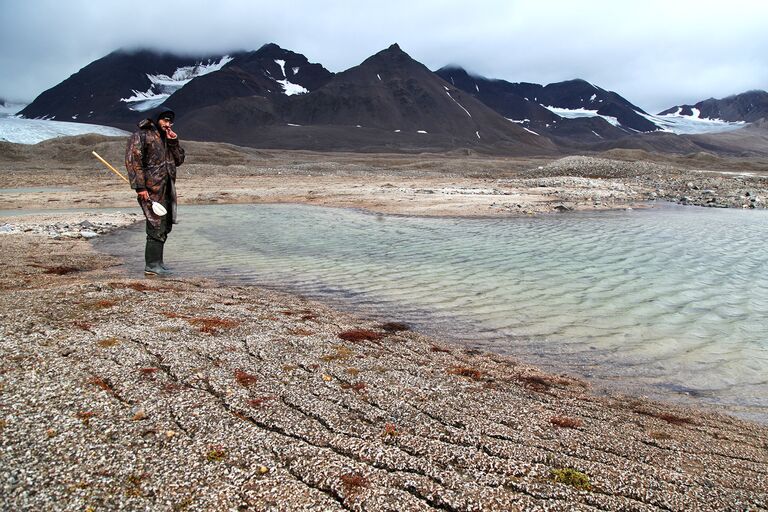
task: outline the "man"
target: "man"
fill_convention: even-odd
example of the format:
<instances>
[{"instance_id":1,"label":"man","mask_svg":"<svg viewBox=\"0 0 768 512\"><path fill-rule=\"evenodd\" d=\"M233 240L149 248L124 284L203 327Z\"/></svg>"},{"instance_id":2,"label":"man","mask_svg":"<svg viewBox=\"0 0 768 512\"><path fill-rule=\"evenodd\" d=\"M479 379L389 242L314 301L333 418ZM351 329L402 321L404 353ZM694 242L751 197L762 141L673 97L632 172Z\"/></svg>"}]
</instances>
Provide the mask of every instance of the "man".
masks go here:
<instances>
[{"instance_id":1,"label":"man","mask_svg":"<svg viewBox=\"0 0 768 512\"><path fill-rule=\"evenodd\" d=\"M184 162L185 152L179 144L177 135L172 129L175 114L171 109L161 108L150 118L145 119L138 124L138 129L129 139L126 150L125 162L131 187L137 194L137 199L146 218L145 275L171 275L170 270L165 267L163 259L164 244L176 221L176 194L175 190L176 168ZM160 208L152 203L158 203L164 207ZM162 215L164 209L168 212Z\"/></svg>"}]
</instances>

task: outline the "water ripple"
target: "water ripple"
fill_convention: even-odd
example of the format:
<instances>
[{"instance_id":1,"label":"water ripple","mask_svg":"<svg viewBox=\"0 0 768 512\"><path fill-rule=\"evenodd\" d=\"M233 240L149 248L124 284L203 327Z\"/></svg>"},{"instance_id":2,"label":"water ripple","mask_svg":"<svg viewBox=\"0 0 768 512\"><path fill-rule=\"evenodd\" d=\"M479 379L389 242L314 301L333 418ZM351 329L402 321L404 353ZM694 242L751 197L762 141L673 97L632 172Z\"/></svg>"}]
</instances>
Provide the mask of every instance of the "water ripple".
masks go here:
<instances>
[{"instance_id":1,"label":"water ripple","mask_svg":"<svg viewBox=\"0 0 768 512\"><path fill-rule=\"evenodd\" d=\"M768 242L764 236L767 213L726 210L678 209L551 216L517 219L435 219L375 216L347 210L285 205L185 207L180 214L185 223L173 230L166 257L185 272L288 288L375 316L397 317L431 332L503 353L516 354L543 365L582 373L600 381L627 378L665 394L685 394L703 402L736 407L741 411L768 419L768 324ZM142 232L137 229L103 239L100 247L115 254L135 253L134 266L141 256Z\"/></svg>"}]
</instances>

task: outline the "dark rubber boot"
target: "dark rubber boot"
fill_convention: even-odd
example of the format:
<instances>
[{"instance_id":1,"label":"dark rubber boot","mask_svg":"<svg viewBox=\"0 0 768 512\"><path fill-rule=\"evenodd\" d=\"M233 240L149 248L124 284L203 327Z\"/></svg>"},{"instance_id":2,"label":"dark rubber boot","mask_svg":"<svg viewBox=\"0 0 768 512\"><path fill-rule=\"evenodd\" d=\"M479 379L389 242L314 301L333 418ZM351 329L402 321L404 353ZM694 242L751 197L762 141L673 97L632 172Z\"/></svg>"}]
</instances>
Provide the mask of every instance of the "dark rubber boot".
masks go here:
<instances>
[{"instance_id":1,"label":"dark rubber boot","mask_svg":"<svg viewBox=\"0 0 768 512\"><path fill-rule=\"evenodd\" d=\"M161 244L160 253L160 262L159 264L161 268L170 273L171 269L165 265L164 260L164 243Z\"/></svg>"},{"instance_id":2,"label":"dark rubber boot","mask_svg":"<svg viewBox=\"0 0 768 512\"><path fill-rule=\"evenodd\" d=\"M146 243L145 252L145 267L144 271L145 275L154 276L154 275L161 276L169 275L172 273L161 266L163 246L162 242L149 238L148 238Z\"/></svg>"}]
</instances>

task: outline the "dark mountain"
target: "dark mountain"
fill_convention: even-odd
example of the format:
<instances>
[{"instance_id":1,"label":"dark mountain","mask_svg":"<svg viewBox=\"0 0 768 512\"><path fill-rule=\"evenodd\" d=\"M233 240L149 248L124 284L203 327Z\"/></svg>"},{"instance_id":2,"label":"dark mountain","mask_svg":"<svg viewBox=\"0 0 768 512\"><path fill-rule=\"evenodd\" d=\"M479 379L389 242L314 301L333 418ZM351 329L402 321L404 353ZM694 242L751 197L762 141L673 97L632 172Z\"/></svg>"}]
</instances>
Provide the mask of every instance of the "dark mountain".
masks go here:
<instances>
[{"instance_id":1,"label":"dark mountain","mask_svg":"<svg viewBox=\"0 0 768 512\"><path fill-rule=\"evenodd\" d=\"M222 57L187 57L144 50L134 51L118 50L86 66L59 84L44 92L19 113L25 117L119 125L134 124L138 115L124 99L145 96L149 98L154 94L162 93L160 80L172 78L179 69L186 68L193 70L197 65L218 62Z\"/></svg>"},{"instance_id":2,"label":"dark mountain","mask_svg":"<svg viewBox=\"0 0 768 512\"><path fill-rule=\"evenodd\" d=\"M719 119L734 122L742 121L753 122L763 119L768 119L768 92L761 90L754 90L720 99L712 98L698 102L694 105L681 105L669 108L658 115L675 114L711 119Z\"/></svg>"},{"instance_id":3,"label":"dark mountain","mask_svg":"<svg viewBox=\"0 0 768 512\"><path fill-rule=\"evenodd\" d=\"M492 146L503 147L510 151L553 150L553 145L548 139L534 134L505 119L476 99L444 81L404 52L395 44L371 57L359 65L334 76L325 85L310 93L273 101L268 94L233 99L182 115L181 120L194 137L209 140L227 140L259 147L308 147L322 149L350 149L350 144L379 150L399 148L418 150L440 150L464 147L482 148Z\"/></svg>"},{"instance_id":4,"label":"dark mountain","mask_svg":"<svg viewBox=\"0 0 768 512\"><path fill-rule=\"evenodd\" d=\"M197 77L172 95L164 104L181 113L220 103L229 99L253 96L262 96L278 102L287 96L314 91L329 81L334 74L319 64L312 63L304 56L282 48L274 44L266 44L256 51L236 54L233 59L220 70L216 72Z\"/></svg>"},{"instance_id":5,"label":"dark mountain","mask_svg":"<svg viewBox=\"0 0 768 512\"><path fill-rule=\"evenodd\" d=\"M434 72L444 79L477 98L503 116L517 121L534 130L543 132L550 136L591 141L602 138L613 139L625 136L629 133L657 131L659 127L641 115L646 113L616 93L602 89L583 80L573 80L549 84L545 86L532 83L515 83L471 75L460 67L448 66ZM573 110L583 109L593 111L600 115L616 118L617 127L600 117L566 118L545 107Z\"/></svg>"},{"instance_id":6,"label":"dark mountain","mask_svg":"<svg viewBox=\"0 0 768 512\"><path fill-rule=\"evenodd\" d=\"M451 66L446 66L434 72L439 76L456 87L474 96L488 106L508 119L519 121L528 120L534 126L538 127L544 124L549 124L562 118L535 102L529 101L516 85L527 85L539 87L534 84L514 84L501 80L495 80L471 75L463 68Z\"/></svg>"},{"instance_id":7,"label":"dark mountain","mask_svg":"<svg viewBox=\"0 0 768 512\"><path fill-rule=\"evenodd\" d=\"M224 56L181 56L147 50L130 51L118 50L88 65L58 85L44 92L20 113L26 117L97 123L129 128L133 127L146 111L163 104L182 111L195 109L221 102L231 98L258 95L284 96L291 93L311 91L328 81L333 74L318 64L311 64L304 56L285 50L273 43L252 52L239 52Z\"/></svg>"}]
</instances>

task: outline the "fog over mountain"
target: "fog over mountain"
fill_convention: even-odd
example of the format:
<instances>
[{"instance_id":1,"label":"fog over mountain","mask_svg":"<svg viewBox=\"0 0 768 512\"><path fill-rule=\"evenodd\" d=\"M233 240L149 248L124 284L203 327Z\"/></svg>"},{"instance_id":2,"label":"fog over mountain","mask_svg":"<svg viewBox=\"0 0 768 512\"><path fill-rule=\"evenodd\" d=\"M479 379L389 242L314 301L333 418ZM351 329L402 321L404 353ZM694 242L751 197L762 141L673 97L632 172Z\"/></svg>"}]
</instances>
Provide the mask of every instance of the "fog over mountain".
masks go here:
<instances>
[{"instance_id":1,"label":"fog over mountain","mask_svg":"<svg viewBox=\"0 0 768 512\"><path fill-rule=\"evenodd\" d=\"M269 41L303 53L312 62L320 62L334 74L353 67L396 40L411 56L433 70L452 63L480 75L514 82L553 83L579 78L619 93L652 115L673 105L691 104L709 97L721 98L747 90L768 88L768 33L763 26L768 16L768 3L754 0L732 0L724 10L720 2L682 0L670 3L660 0L620 2L589 0L582 2L491 0L474 2L471 7L457 0L415 2L398 0L377 4L359 4L350 10L348 2L332 1L319 3L300 0L286 4L229 0L220 0L213 9L208 2L169 0L142 7L136 16L127 16L128 6L107 2L39 0L2 0L0 10L0 97L27 102L88 64L118 48L143 47L196 55L256 50Z\"/></svg>"}]
</instances>

